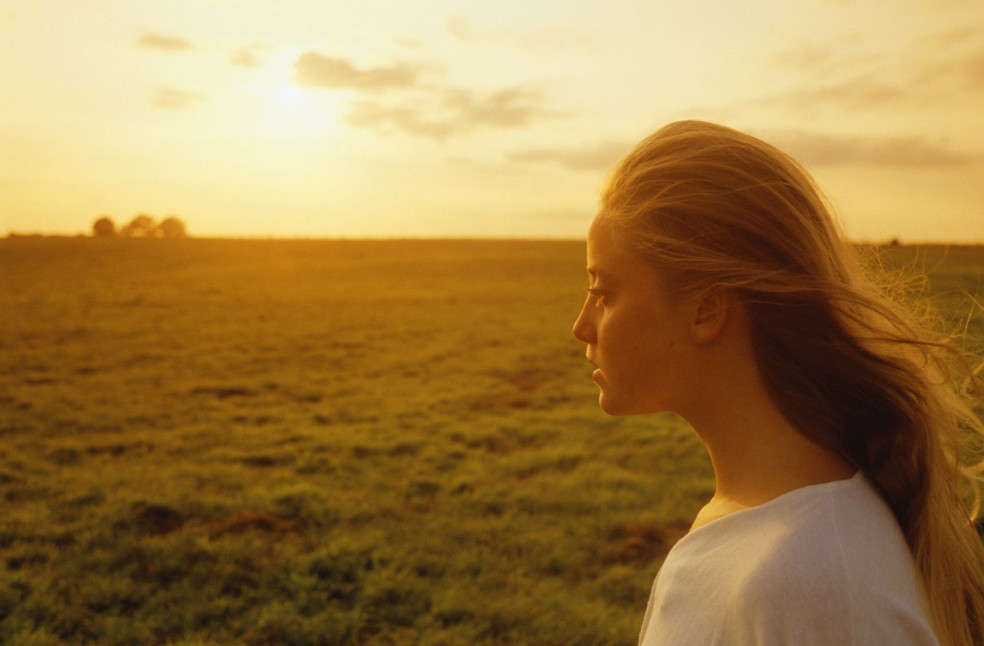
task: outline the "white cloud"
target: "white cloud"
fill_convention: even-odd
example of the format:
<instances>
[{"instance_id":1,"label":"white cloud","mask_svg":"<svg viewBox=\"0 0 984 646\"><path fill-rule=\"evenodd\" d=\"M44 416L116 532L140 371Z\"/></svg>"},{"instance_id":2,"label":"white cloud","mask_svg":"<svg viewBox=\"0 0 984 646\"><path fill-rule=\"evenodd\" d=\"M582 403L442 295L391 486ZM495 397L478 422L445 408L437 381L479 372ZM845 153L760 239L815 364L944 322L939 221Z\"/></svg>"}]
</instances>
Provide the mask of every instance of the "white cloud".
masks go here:
<instances>
[{"instance_id":1,"label":"white cloud","mask_svg":"<svg viewBox=\"0 0 984 646\"><path fill-rule=\"evenodd\" d=\"M606 141L575 148L534 148L516 151L510 154L509 159L513 161L541 163L555 163L571 170L596 172L608 170L623 156L631 149L633 142L625 141Z\"/></svg>"},{"instance_id":2,"label":"white cloud","mask_svg":"<svg viewBox=\"0 0 984 646\"><path fill-rule=\"evenodd\" d=\"M837 136L825 134L815 134L798 131L786 131L764 136L766 140L775 145L806 165L834 165L854 163L898 167L949 167L984 162L984 155L968 153L953 149L945 142L933 142L917 136L884 137L864 136Z\"/></svg>"},{"instance_id":3,"label":"white cloud","mask_svg":"<svg viewBox=\"0 0 984 646\"><path fill-rule=\"evenodd\" d=\"M167 52L179 52L193 49L194 45L189 41L182 38L152 33L146 33L137 41L137 45L142 48L150 49Z\"/></svg>"},{"instance_id":4,"label":"white cloud","mask_svg":"<svg viewBox=\"0 0 984 646\"><path fill-rule=\"evenodd\" d=\"M481 127L502 128L516 128L528 126L536 119L552 114L540 105L540 99L537 93L517 88L499 90L484 94L460 88L428 88L425 94L408 97L390 104L368 101L357 102L345 119L350 126L383 132L395 131L438 140L468 132Z\"/></svg>"},{"instance_id":5,"label":"white cloud","mask_svg":"<svg viewBox=\"0 0 984 646\"><path fill-rule=\"evenodd\" d=\"M294 65L296 82L302 86L332 89L344 89L371 92L410 87L417 83L419 70L402 62L390 67L377 67L365 69L357 69L348 59L329 57L310 50L301 55Z\"/></svg>"},{"instance_id":6,"label":"white cloud","mask_svg":"<svg viewBox=\"0 0 984 646\"><path fill-rule=\"evenodd\" d=\"M154 103L157 107L168 108L184 108L192 106L207 99L205 95L193 92L185 91L167 87L162 87L157 90Z\"/></svg>"}]
</instances>

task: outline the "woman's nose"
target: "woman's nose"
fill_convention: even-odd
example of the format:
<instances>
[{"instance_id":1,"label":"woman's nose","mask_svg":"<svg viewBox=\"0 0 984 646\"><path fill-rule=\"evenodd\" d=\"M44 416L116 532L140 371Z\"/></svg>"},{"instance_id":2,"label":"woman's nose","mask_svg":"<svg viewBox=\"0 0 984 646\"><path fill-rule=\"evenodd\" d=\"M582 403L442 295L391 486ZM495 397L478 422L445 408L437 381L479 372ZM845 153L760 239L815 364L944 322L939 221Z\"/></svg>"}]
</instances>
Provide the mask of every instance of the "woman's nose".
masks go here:
<instances>
[{"instance_id":1,"label":"woman's nose","mask_svg":"<svg viewBox=\"0 0 984 646\"><path fill-rule=\"evenodd\" d=\"M595 332L593 324L589 319L590 317L587 311L587 307L583 307L574 324L572 332L574 337L583 343L590 344L595 342Z\"/></svg>"}]
</instances>

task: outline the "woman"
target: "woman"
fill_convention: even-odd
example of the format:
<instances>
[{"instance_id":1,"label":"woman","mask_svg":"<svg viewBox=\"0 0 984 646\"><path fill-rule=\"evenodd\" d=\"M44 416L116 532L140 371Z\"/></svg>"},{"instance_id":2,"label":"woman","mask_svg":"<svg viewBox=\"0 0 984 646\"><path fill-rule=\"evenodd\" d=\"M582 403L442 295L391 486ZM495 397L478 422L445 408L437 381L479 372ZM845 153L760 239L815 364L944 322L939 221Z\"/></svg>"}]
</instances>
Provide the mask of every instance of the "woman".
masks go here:
<instances>
[{"instance_id":1,"label":"woman","mask_svg":"<svg viewBox=\"0 0 984 646\"><path fill-rule=\"evenodd\" d=\"M714 495L667 557L654 585L639 641L646 646L730 644L925 645L961 646L984 643L984 551L961 495L960 473L970 474L965 444L971 431L981 437L982 422L950 386L951 364L960 365L962 355L944 340L927 334L865 280L806 171L788 156L760 140L724 127L698 121L670 124L643 141L613 170L588 236L589 294L574 327L574 335L586 344L602 408L613 416L671 411L688 421L708 449L717 480Z\"/></svg>"}]
</instances>

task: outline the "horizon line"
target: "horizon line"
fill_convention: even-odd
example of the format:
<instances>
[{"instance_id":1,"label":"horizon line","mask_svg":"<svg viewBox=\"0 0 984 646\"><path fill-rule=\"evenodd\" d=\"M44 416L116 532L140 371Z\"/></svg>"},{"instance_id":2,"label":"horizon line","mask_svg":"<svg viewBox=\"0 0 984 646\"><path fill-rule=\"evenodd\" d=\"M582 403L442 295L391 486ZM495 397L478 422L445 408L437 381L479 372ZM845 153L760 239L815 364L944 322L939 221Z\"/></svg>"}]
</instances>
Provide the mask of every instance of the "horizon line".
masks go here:
<instances>
[{"instance_id":1,"label":"horizon line","mask_svg":"<svg viewBox=\"0 0 984 646\"><path fill-rule=\"evenodd\" d=\"M401 235L381 236L363 235L357 236L335 235L312 236L298 235L189 235L182 239L188 240L239 241L323 241L327 242L356 241L490 241L513 242L584 242L585 237L553 236L542 235L538 236L460 235ZM848 238L848 243L888 246L923 246L936 245L959 246L984 246L984 240L968 241L918 239L908 240L895 235L876 240L866 239L857 240ZM37 238L95 239L101 237L88 233L53 233L8 231L2 239ZM139 240L143 239L158 240L166 239L117 236L105 236L111 238Z\"/></svg>"}]
</instances>

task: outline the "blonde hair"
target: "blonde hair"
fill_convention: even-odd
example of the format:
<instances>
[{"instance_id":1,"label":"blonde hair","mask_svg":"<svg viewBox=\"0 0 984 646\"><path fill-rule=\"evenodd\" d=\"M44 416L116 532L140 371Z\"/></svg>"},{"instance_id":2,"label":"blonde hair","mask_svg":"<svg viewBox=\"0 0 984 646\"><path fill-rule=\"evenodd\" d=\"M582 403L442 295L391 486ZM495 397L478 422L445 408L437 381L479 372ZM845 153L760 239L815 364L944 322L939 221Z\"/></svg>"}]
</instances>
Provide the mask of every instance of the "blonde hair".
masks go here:
<instances>
[{"instance_id":1,"label":"blonde hair","mask_svg":"<svg viewBox=\"0 0 984 646\"><path fill-rule=\"evenodd\" d=\"M976 505L979 464L968 447L968 435L984 436L984 425L953 385L959 373L974 381L963 354L951 341L914 321L865 276L853 248L844 241L810 175L788 155L754 137L711 123L687 121L668 125L638 144L615 168L603 191L601 217L614 225L619 239L659 268L680 292L694 294L725 288L736 295L748 313L757 364L770 395L787 419L807 437L853 462L877 486L903 530L920 573L939 640L948 646L974 645L984 632L984 550L960 491L970 482Z\"/></svg>"}]
</instances>

